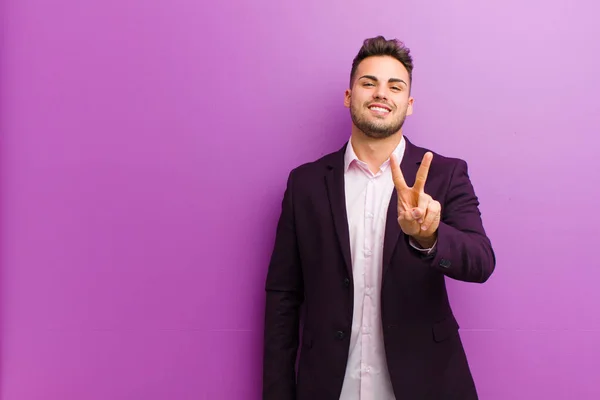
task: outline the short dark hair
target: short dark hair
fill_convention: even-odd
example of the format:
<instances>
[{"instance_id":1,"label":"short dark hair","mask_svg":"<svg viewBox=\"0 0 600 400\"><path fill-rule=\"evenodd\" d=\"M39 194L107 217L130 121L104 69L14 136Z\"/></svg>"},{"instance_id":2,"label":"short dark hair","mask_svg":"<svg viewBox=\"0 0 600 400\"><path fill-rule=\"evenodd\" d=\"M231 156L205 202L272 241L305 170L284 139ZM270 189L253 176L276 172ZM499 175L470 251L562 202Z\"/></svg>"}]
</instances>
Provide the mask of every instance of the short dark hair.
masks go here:
<instances>
[{"instance_id":1,"label":"short dark hair","mask_svg":"<svg viewBox=\"0 0 600 400\"><path fill-rule=\"evenodd\" d=\"M408 72L409 76L409 82L412 87L412 81L413 61L410 53L410 49L405 46L405 44L397 39L386 40L383 36L379 36L365 39L362 46L353 61L350 76L350 86L351 86L357 69L360 62L369 57L374 56L390 56L401 62Z\"/></svg>"}]
</instances>

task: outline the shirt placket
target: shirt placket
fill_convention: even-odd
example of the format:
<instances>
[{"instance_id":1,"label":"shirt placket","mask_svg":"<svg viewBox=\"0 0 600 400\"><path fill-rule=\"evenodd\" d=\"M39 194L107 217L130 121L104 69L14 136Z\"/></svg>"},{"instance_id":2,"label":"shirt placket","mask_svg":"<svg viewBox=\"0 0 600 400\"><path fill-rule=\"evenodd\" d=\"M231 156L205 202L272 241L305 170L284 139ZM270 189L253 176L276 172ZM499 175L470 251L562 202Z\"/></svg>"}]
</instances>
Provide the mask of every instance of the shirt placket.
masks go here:
<instances>
[{"instance_id":1,"label":"shirt placket","mask_svg":"<svg viewBox=\"0 0 600 400\"><path fill-rule=\"evenodd\" d=\"M372 343L372 332L373 328L371 324L374 304L373 293L373 261L374 241L373 232L374 228L375 182L375 177L371 176L368 182L365 196L364 231L364 242L365 276L365 293L363 305L363 318L361 330L362 365L361 366L361 400L369 400L372 394L374 389L372 385L373 362L370 358Z\"/></svg>"}]
</instances>

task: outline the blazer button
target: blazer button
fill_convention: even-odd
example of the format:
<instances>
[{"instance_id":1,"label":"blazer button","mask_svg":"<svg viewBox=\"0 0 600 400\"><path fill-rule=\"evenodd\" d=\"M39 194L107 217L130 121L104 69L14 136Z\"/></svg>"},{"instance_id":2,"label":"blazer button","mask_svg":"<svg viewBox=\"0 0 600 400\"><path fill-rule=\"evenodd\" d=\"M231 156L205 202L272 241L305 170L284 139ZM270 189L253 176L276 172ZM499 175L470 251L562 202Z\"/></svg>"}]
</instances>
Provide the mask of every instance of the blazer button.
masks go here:
<instances>
[{"instance_id":1,"label":"blazer button","mask_svg":"<svg viewBox=\"0 0 600 400\"><path fill-rule=\"evenodd\" d=\"M339 341L340 340L344 339L345 335L346 334L342 331L337 331L336 333L336 337Z\"/></svg>"},{"instance_id":2,"label":"blazer button","mask_svg":"<svg viewBox=\"0 0 600 400\"><path fill-rule=\"evenodd\" d=\"M449 268L451 265L451 264L450 260L445 259L441 259L439 263L440 266L445 268Z\"/></svg>"},{"instance_id":3,"label":"blazer button","mask_svg":"<svg viewBox=\"0 0 600 400\"><path fill-rule=\"evenodd\" d=\"M343 282L343 283L345 287L349 287L350 283L350 282L349 278L345 278Z\"/></svg>"}]
</instances>

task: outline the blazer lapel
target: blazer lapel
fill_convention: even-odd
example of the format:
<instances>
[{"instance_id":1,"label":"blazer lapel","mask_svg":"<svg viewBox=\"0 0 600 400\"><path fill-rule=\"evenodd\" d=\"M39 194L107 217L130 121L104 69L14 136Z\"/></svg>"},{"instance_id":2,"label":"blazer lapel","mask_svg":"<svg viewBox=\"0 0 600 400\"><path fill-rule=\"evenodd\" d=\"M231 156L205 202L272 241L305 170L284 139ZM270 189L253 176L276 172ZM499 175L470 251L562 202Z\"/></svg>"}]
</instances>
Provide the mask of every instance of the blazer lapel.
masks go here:
<instances>
[{"instance_id":1,"label":"blazer lapel","mask_svg":"<svg viewBox=\"0 0 600 400\"><path fill-rule=\"evenodd\" d=\"M402 232L397 220L398 216L397 211L397 193L394 187L391 197L387 213L384 241L382 267L383 271L382 276L384 276L390 264L393 253L397 246L398 239L401 237ZM408 186L414 185L417 171L423 154L420 154L417 148L405 138L406 144L404 154L400 166L403 175Z\"/></svg>"},{"instance_id":2,"label":"blazer lapel","mask_svg":"<svg viewBox=\"0 0 600 400\"><path fill-rule=\"evenodd\" d=\"M346 267L349 277L352 278L352 269L350 243L345 196L344 163L344 156L347 143L341 150L334 154L334 158L328 166L325 177L332 215L338 240L340 245Z\"/></svg>"}]
</instances>

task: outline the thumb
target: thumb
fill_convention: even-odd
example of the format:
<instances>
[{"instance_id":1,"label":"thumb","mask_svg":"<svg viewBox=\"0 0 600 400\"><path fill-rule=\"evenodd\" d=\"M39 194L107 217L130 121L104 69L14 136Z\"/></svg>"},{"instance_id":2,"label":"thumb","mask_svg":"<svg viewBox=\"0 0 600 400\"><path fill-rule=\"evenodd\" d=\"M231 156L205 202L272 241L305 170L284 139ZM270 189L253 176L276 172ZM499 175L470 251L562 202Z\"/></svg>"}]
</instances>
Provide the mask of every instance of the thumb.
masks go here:
<instances>
[{"instance_id":1,"label":"thumb","mask_svg":"<svg viewBox=\"0 0 600 400\"><path fill-rule=\"evenodd\" d=\"M418 219L422 217L424 213L423 212L421 209L417 208L413 208L411 211L411 214L414 219Z\"/></svg>"}]
</instances>

